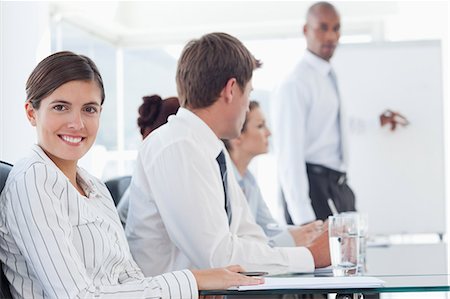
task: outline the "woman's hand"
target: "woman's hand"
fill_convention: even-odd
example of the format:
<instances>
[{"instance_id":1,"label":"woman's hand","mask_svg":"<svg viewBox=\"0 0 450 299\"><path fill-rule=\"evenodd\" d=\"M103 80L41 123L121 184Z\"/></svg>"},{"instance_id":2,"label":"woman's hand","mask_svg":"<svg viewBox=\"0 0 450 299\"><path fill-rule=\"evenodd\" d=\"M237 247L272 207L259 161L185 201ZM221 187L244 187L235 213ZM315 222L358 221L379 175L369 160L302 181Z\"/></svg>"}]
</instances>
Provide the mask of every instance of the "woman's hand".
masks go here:
<instances>
[{"instance_id":1,"label":"woman's hand","mask_svg":"<svg viewBox=\"0 0 450 299\"><path fill-rule=\"evenodd\" d=\"M289 232L290 232L295 242L295 246L307 246L311 244L315 239L321 235L324 228L324 224L322 220L318 220L298 227L289 228Z\"/></svg>"},{"instance_id":2,"label":"woman's hand","mask_svg":"<svg viewBox=\"0 0 450 299\"><path fill-rule=\"evenodd\" d=\"M264 278L260 277L249 277L236 272L243 272L245 271L241 266L237 265L234 265L223 268L217 268L202 270L191 270L197 282L198 290L221 290L229 288L229 287L245 285L256 285L264 283Z\"/></svg>"}]
</instances>

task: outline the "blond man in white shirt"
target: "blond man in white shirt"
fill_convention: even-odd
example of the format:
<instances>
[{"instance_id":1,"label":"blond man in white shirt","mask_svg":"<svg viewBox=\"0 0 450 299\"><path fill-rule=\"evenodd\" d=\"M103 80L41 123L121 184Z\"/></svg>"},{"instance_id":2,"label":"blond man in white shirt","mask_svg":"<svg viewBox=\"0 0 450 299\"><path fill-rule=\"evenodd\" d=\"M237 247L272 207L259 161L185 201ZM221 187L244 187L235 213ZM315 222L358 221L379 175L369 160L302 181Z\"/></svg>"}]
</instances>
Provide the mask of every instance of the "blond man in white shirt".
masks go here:
<instances>
[{"instance_id":1,"label":"blond man in white shirt","mask_svg":"<svg viewBox=\"0 0 450 299\"><path fill-rule=\"evenodd\" d=\"M229 139L239 136L249 107L249 95L252 89L251 79L253 71L261 65L243 45L239 40L225 33L211 33L188 43L184 49L178 63L176 79L181 107L175 116L169 117L168 123L153 132L144 142L139 152L136 169L131 182L129 212L126 227L126 233L133 256L146 275L162 271L180 269L187 267L199 268L239 263L250 271L284 272L288 271L307 272L330 264L327 232L309 247L285 248L271 248L262 230L254 221L244 196L233 174L231 160L220 138Z\"/></svg>"}]
</instances>

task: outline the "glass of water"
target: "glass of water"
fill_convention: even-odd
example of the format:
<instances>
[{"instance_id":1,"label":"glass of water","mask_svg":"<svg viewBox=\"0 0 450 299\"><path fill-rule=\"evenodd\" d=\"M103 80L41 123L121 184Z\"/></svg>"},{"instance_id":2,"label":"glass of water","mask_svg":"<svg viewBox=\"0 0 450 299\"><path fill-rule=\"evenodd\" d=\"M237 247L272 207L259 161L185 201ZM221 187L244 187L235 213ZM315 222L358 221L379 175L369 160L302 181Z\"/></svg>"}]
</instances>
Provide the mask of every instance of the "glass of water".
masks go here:
<instances>
[{"instance_id":1,"label":"glass of water","mask_svg":"<svg viewBox=\"0 0 450 299\"><path fill-rule=\"evenodd\" d=\"M358 271L364 274L367 270L366 265L366 254L368 235L368 227L369 225L368 214L363 212L344 212L339 215L358 217L359 237L359 254Z\"/></svg>"},{"instance_id":2,"label":"glass of water","mask_svg":"<svg viewBox=\"0 0 450 299\"><path fill-rule=\"evenodd\" d=\"M344 276L357 274L359 259L359 217L353 215L339 214L341 215L328 216L330 253L334 275L339 276Z\"/></svg>"},{"instance_id":3,"label":"glass of water","mask_svg":"<svg viewBox=\"0 0 450 299\"><path fill-rule=\"evenodd\" d=\"M368 231L369 223L368 214L366 213L358 213L359 215L359 241L360 239L359 246L360 246L359 253L359 268L363 273L367 271L366 255L367 249Z\"/></svg>"}]
</instances>

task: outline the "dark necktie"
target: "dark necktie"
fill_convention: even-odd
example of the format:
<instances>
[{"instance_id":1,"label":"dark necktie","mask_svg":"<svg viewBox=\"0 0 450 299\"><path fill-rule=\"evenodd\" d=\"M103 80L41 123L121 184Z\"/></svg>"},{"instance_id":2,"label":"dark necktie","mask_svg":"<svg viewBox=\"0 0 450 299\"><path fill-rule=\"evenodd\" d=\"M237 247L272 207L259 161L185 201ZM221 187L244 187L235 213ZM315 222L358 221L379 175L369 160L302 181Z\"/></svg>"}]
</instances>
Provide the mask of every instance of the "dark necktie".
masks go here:
<instances>
[{"instance_id":1,"label":"dark necktie","mask_svg":"<svg viewBox=\"0 0 450 299\"><path fill-rule=\"evenodd\" d=\"M227 214L229 224L231 224L232 214L232 212L230 202L228 198L227 191L227 169L224 152L222 150L217 157L216 159L219 165L224 190L225 206L225 210Z\"/></svg>"}]
</instances>

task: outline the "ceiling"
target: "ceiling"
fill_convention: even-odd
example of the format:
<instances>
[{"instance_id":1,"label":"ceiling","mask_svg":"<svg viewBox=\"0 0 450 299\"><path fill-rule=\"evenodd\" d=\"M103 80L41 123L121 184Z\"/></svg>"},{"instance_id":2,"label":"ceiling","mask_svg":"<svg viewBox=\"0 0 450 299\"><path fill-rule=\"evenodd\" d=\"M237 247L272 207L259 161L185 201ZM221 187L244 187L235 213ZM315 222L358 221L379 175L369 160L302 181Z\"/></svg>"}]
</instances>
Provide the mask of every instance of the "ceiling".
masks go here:
<instances>
[{"instance_id":1,"label":"ceiling","mask_svg":"<svg viewBox=\"0 0 450 299\"><path fill-rule=\"evenodd\" d=\"M64 20L81 28L114 44L125 47L141 47L158 44L180 43L208 32L217 31L224 31L242 38L250 39L255 38L292 37L299 35L306 11L313 2L305 1L103 1L99 2L91 1L87 2L81 1L51 1L50 6L51 17L55 21ZM363 32L372 31L381 26L384 17L397 13L398 9L398 2L340 2L334 3L343 17L343 31L349 34L357 34Z\"/></svg>"}]
</instances>

